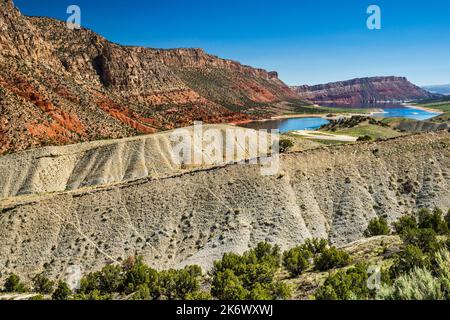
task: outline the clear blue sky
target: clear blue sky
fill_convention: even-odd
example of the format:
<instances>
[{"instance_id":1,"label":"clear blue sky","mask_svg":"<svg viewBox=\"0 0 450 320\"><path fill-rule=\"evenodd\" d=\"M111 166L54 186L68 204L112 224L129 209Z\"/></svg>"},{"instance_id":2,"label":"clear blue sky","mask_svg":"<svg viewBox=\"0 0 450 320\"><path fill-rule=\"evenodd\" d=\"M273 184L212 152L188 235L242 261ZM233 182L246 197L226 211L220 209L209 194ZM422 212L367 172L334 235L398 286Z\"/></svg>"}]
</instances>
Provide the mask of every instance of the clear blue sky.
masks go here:
<instances>
[{"instance_id":1,"label":"clear blue sky","mask_svg":"<svg viewBox=\"0 0 450 320\"><path fill-rule=\"evenodd\" d=\"M82 12L82 25L95 31L116 43L162 48L187 47L200 47L210 53L257 67L278 71L281 79L290 84L314 84L348 79L356 77L382 75L394 75L405 76L417 84L421 85L450 83L450 0L374 0L370 1L362 0L307 0L278 1L272 0L211 0L207 1L155 0L129 0L125 1L85 0L14 0L24 14L54 17L63 20L67 20L66 7L71 4L80 5ZM371 4L380 5L382 12L382 29L373 31L366 29L366 9Z\"/></svg>"}]
</instances>

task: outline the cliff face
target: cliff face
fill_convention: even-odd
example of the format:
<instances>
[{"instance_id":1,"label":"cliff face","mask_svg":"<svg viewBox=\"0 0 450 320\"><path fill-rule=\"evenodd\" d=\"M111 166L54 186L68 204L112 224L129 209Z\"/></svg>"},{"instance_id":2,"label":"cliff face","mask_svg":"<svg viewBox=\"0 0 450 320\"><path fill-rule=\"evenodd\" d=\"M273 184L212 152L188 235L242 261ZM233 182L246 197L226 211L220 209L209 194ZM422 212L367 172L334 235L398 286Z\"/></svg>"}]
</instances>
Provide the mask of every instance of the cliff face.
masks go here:
<instances>
[{"instance_id":1,"label":"cliff face","mask_svg":"<svg viewBox=\"0 0 450 320\"><path fill-rule=\"evenodd\" d=\"M318 103L347 104L352 105L364 103L389 102L394 102L407 101L417 99L429 98L433 96L431 93L411 83L405 77L374 77L370 78L360 78L347 81L339 82L310 86L300 86L292 87L300 96L301 98Z\"/></svg>"},{"instance_id":2,"label":"cliff face","mask_svg":"<svg viewBox=\"0 0 450 320\"><path fill-rule=\"evenodd\" d=\"M286 99L297 99L297 95L277 77L276 73L241 65L237 62L226 60L210 55L199 49L185 49L163 50L121 46L110 42L90 30L69 30L63 22L46 18L24 17L14 6L11 0L1 0L0 5L0 122L0 154L18 151L45 145L61 145L105 138L117 138L159 131L189 125L196 119L209 123L217 123L254 118L255 110L259 113Z\"/></svg>"}]
</instances>

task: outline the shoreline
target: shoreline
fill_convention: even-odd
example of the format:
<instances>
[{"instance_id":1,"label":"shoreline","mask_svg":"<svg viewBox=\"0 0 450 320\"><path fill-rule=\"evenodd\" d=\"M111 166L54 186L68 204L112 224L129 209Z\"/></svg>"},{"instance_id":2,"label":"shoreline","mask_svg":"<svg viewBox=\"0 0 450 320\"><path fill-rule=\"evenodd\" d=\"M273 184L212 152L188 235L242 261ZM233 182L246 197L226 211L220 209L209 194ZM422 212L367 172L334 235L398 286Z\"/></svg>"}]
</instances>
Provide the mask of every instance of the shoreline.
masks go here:
<instances>
[{"instance_id":1,"label":"shoreline","mask_svg":"<svg viewBox=\"0 0 450 320\"><path fill-rule=\"evenodd\" d=\"M285 114L281 115L273 116L269 118L252 120L245 120L228 123L230 125L238 126L238 125L251 123L254 122L263 122L279 120L287 119L304 118L320 118L328 120L335 120L343 117L364 116L372 116L383 113L382 109L377 110L373 109L368 109L373 111L365 113L354 113L350 112L346 113L334 113L330 111L329 113L313 114ZM435 113L438 115L445 114L442 110L430 108L403 103L402 106L406 108L420 110ZM332 113L333 117L327 117Z\"/></svg>"},{"instance_id":2,"label":"shoreline","mask_svg":"<svg viewBox=\"0 0 450 320\"><path fill-rule=\"evenodd\" d=\"M332 113L332 112L320 114L287 114L274 116L269 118L252 120L246 120L231 122L227 124L231 125L237 125L250 123L255 122L264 122L278 120L297 118L320 118L328 120L332 120L337 119L342 117L365 116L372 116L375 114L381 113L383 111L379 110L377 111L373 111L366 113L351 113L353 112L345 113ZM330 114L334 115L330 117L327 116Z\"/></svg>"},{"instance_id":3,"label":"shoreline","mask_svg":"<svg viewBox=\"0 0 450 320\"><path fill-rule=\"evenodd\" d=\"M402 104L403 106L408 108L420 110L429 112L438 113L439 115L444 113L446 113L442 111L442 110L430 108L421 106L417 106L408 104Z\"/></svg>"}]
</instances>

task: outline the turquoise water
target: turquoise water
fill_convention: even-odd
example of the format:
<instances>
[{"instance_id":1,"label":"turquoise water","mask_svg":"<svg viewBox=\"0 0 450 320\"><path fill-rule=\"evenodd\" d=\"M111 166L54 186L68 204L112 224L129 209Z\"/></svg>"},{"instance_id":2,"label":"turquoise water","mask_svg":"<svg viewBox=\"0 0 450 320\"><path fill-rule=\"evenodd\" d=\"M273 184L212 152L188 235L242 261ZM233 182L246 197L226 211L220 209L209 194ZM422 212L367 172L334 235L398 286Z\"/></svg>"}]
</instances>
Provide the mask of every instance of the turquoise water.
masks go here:
<instances>
[{"instance_id":1,"label":"turquoise water","mask_svg":"<svg viewBox=\"0 0 450 320\"><path fill-rule=\"evenodd\" d=\"M255 129L279 129L281 133L297 130L316 130L330 121L317 117L309 117L307 118L293 118L264 121L257 121L240 125L244 127ZM383 110L383 113L378 113L373 115L374 117L397 118L406 118L418 120L426 120L440 115L437 113L418 109L394 106L396 107L387 107L377 108ZM348 112L351 112L350 107Z\"/></svg>"},{"instance_id":2,"label":"turquoise water","mask_svg":"<svg viewBox=\"0 0 450 320\"><path fill-rule=\"evenodd\" d=\"M435 117L439 115L439 113L431 112L423 110L411 108L403 107L388 107L383 109L384 113L378 113L373 115L374 117L397 118L406 118L418 120L426 120Z\"/></svg>"},{"instance_id":3,"label":"turquoise water","mask_svg":"<svg viewBox=\"0 0 450 320\"><path fill-rule=\"evenodd\" d=\"M280 133L284 133L295 130L315 130L330 122L329 121L321 118L310 117L308 118L292 118L276 120L261 121L257 121L241 125L242 126L247 128L256 129L268 129L266 130L275 129L279 129Z\"/></svg>"}]
</instances>

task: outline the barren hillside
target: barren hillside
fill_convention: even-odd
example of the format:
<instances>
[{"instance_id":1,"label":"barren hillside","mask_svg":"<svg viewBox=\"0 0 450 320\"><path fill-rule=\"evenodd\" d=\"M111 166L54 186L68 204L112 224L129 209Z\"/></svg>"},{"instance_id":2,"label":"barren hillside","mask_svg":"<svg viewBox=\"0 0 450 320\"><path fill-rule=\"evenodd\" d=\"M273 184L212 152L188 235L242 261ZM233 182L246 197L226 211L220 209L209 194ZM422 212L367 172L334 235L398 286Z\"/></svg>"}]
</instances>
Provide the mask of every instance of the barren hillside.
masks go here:
<instances>
[{"instance_id":1,"label":"barren hillside","mask_svg":"<svg viewBox=\"0 0 450 320\"><path fill-rule=\"evenodd\" d=\"M5 272L12 271L26 277L47 269L53 277L58 277L71 265L81 265L85 271L95 270L108 262L120 261L131 255L142 255L149 264L158 268L174 267L195 263L210 268L212 261L228 251L241 252L263 240L278 244L285 248L295 245L308 237L326 237L339 246L361 238L369 220L377 216L385 216L390 222L420 206L450 208L450 138L447 131L399 138L381 142L323 148L283 155L281 161L282 170L276 176L261 176L259 165L229 165L159 178L153 177L91 189L69 191L22 198L5 199L1 203L0 226L0 262ZM116 153L106 150L105 161L118 161Z\"/></svg>"},{"instance_id":2,"label":"barren hillside","mask_svg":"<svg viewBox=\"0 0 450 320\"><path fill-rule=\"evenodd\" d=\"M209 168L215 165L223 165L227 163L226 157L227 149L223 148L223 158L200 165L189 164L182 165L175 160L171 151L177 144L171 140L171 136L175 131L172 130L149 135L113 140L105 140L59 147L48 147L25 151L7 155L0 157L0 199L10 197L57 192L97 187L103 185L110 185L143 178L162 178L204 168ZM217 131L226 143L226 129L231 129L235 132L237 128L229 125L206 125L202 126L205 133L210 129ZM248 145L237 145L234 151L236 162L250 158ZM194 126L184 128L192 139L194 132ZM256 132L252 130L241 128L241 132ZM204 159L208 160L208 154L202 154ZM260 135L269 141L267 134Z\"/></svg>"}]
</instances>

